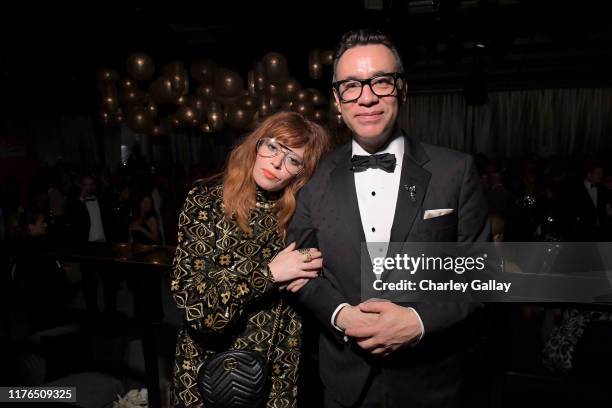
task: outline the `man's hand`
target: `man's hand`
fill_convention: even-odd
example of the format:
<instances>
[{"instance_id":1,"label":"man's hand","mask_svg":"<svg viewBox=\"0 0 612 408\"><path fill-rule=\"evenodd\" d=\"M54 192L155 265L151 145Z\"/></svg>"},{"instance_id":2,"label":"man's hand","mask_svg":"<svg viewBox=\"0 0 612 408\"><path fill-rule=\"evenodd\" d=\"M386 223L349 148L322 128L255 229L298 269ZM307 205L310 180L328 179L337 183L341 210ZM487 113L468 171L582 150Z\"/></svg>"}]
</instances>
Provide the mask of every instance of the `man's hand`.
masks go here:
<instances>
[{"instance_id":1,"label":"man's hand","mask_svg":"<svg viewBox=\"0 0 612 408\"><path fill-rule=\"evenodd\" d=\"M414 310L400 306L388 301L371 301L358 305L358 309L366 315L378 315L377 321L370 324L352 328L346 328L345 335L355 338L358 345L365 350L370 351L373 355L382 356L386 356L413 342L419 338L422 333L419 319Z\"/></svg>"},{"instance_id":2,"label":"man's hand","mask_svg":"<svg viewBox=\"0 0 612 408\"><path fill-rule=\"evenodd\" d=\"M376 323L379 317L378 313L368 313L361 311L357 306L346 305L340 310L336 316L336 325L341 329L345 331L349 329L366 328Z\"/></svg>"}]
</instances>

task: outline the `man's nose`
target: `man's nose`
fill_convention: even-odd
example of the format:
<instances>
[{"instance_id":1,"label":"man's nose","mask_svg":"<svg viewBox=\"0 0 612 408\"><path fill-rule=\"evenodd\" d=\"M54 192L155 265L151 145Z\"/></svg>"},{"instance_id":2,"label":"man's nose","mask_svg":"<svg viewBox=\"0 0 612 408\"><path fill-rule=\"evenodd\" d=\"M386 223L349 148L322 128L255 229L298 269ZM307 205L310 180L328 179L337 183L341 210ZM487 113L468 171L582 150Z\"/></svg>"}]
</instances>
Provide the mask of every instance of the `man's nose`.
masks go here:
<instances>
[{"instance_id":1,"label":"man's nose","mask_svg":"<svg viewBox=\"0 0 612 408\"><path fill-rule=\"evenodd\" d=\"M370 84L364 84L363 86L361 95L358 101L360 104L365 105L370 105L375 103L378 102L378 97L373 91Z\"/></svg>"}]
</instances>

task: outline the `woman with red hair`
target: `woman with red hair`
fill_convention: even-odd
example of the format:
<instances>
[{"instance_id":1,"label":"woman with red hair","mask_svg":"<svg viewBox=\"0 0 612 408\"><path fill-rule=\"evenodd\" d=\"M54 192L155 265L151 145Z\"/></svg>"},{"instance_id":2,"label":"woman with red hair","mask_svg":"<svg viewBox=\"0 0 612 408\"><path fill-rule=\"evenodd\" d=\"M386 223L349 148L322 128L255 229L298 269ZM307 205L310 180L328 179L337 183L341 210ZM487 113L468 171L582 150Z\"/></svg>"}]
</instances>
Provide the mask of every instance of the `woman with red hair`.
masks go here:
<instances>
[{"instance_id":1,"label":"woman with red hair","mask_svg":"<svg viewBox=\"0 0 612 408\"><path fill-rule=\"evenodd\" d=\"M298 370L301 336L301 319L281 290L297 291L310 279L317 276L322 266L321 252L313 248L306 251L296 251L294 242L287 246L284 241L287 225L295 210L297 192L312 175L317 163L328 148L328 136L320 126L293 112L281 112L266 119L231 152L224 176L197 183L189 193L179 218L178 244L172 269L171 290L178 308L185 313L185 323L179 334L176 349L172 398L176 407L206 407L198 386L198 370L217 353L228 350L248 350L257 352L268 359L270 388L265 401L267 407L291 407L296 405Z\"/></svg>"}]
</instances>

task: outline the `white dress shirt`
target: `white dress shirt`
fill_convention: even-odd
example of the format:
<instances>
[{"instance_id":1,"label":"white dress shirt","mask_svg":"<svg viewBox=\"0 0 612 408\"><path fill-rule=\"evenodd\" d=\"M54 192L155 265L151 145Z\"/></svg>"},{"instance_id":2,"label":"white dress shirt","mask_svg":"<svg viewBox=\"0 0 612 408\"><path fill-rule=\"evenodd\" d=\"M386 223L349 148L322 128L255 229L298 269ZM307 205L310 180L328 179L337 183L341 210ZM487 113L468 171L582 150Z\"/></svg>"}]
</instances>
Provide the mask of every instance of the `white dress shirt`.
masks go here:
<instances>
[{"instance_id":1,"label":"white dress shirt","mask_svg":"<svg viewBox=\"0 0 612 408\"><path fill-rule=\"evenodd\" d=\"M361 221L367 243L377 243L371 247L375 247L380 253L372 253L374 248L370 248L370 258L385 256L390 238L396 207L399 189L404 150L404 135L399 135L382 150L375 153L378 154L390 153L396 156L396 166L394 172L387 172L381 169L375 169L369 168L364 171L354 173L355 186ZM367 156L372 154L365 151L353 138L352 143L352 154ZM343 331L335 324L338 312L349 303L342 303L335 310L331 318L332 325L339 330ZM420 339L424 333L423 323L415 309L411 308L418 317L422 331Z\"/></svg>"},{"instance_id":2,"label":"white dress shirt","mask_svg":"<svg viewBox=\"0 0 612 408\"><path fill-rule=\"evenodd\" d=\"M80 198L86 205L87 210L89 215L90 223L88 242L106 242L105 234L102 221L100 208L99 204L95 197Z\"/></svg>"}]
</instances>

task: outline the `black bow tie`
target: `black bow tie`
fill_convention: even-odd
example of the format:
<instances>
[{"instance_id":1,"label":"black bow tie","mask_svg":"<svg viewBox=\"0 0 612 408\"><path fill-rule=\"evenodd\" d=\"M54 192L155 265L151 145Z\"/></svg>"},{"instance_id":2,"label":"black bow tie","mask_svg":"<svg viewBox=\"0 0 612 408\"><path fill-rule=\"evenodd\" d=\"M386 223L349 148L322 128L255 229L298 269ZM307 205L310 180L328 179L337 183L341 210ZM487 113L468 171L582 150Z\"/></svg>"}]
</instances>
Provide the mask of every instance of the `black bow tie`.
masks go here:
<instances>
[{"instance_id":1,"label":"black bow tie","mask_svg":"<svg viewBox=\"0 0 612 408\"><path fill-rule=\"evenodd\" d=\"M83 198L83 202L97 201L96 197L94 196L90 196Z\"/></svg>"},{"instance_id":2,"label":"black bow tie","mask_svg":"<svg viewBox=\"0 0 612 408\"><path fill-rule=\"evenodd\" d=\"M378 168L383 170L387 172L394 172L396 164L396 158L394 154L386 153L382 154L378 154L366 156L357 155L353 155L351 159L351 170L355 172L361 172L366 170L369 168Z\"/></svg>"}]
</instances>

